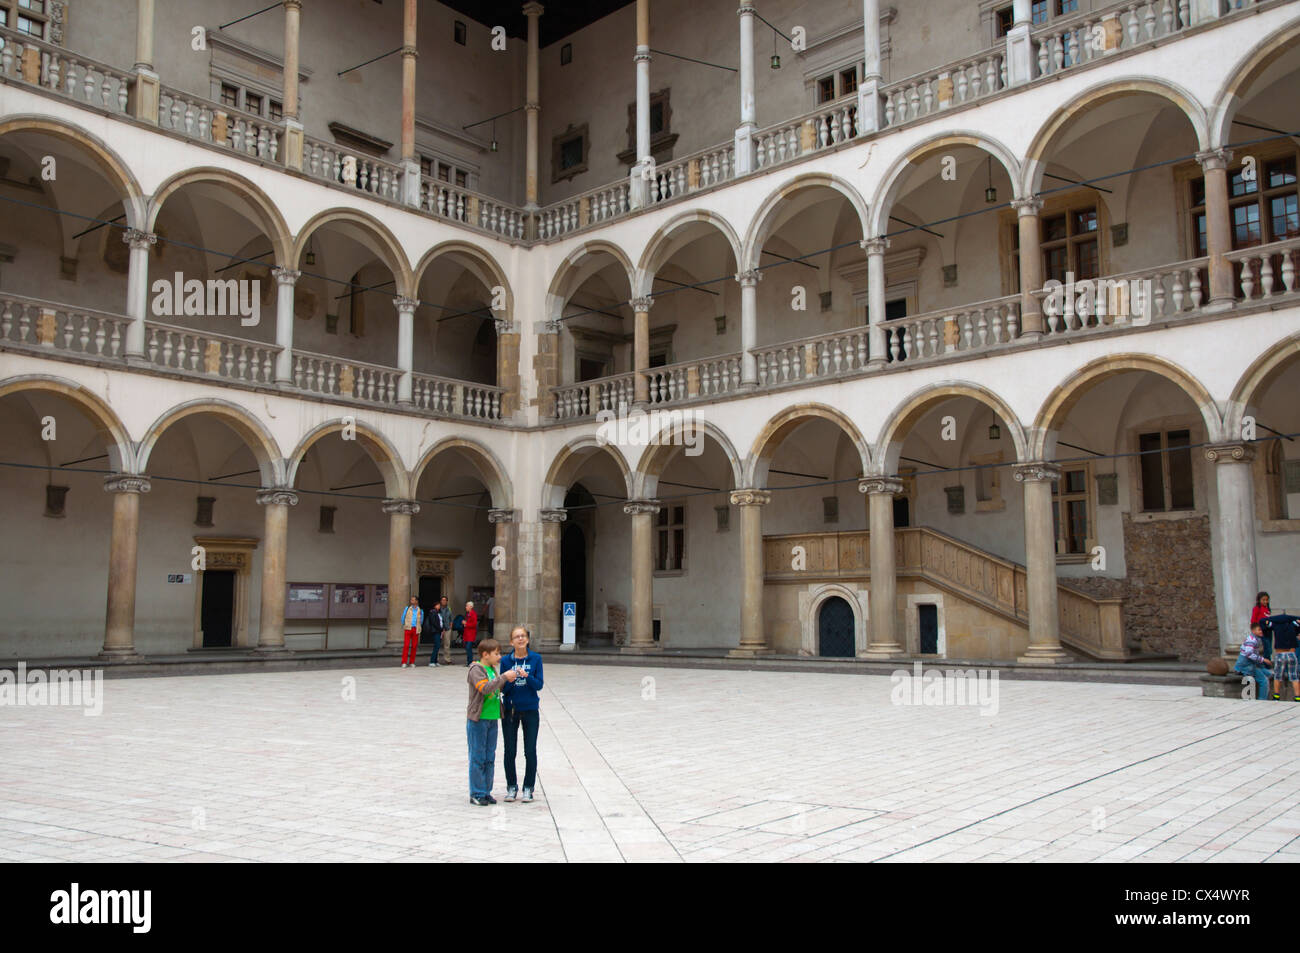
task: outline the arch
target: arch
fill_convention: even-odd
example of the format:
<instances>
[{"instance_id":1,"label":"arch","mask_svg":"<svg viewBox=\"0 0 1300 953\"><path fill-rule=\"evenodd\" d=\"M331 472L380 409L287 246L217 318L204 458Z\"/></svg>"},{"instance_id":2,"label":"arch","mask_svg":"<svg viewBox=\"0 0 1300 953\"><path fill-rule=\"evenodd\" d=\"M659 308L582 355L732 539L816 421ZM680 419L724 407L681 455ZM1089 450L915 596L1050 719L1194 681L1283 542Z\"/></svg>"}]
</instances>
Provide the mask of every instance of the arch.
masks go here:
<instances>
[{"instance_id":1,"label":"arch","mask_svg":"<svg viewBox=\"0 0 1300 953\"><path fill-rule=\"evenodd\" d=\"M396 287L396 297L414 297L417 292L413 274L405 253L395 236L379 219L359 209L334 207L318 213L302 226L293 243L290 267L297 269L307 243L314 232L333 222L348 222L371 232L378 242L378 248L372 248L393 274Z\"/></svg>"},{"instance_id":2,"label":"arch","mask_svg":"<svg viewBox=\"0 0 1300 953\"><path fill-rule=\"evenodd\" d=\"M838 192L848 200L858 216L864 239L869 237L868 228L870 217L867 204L855 187L840 177L820 172L800 174L783 185L768 197L759 207L746 234L738 264L739 271L758 269L761 250L767 238L771 221L781 202L796 192L815 187L826 187Z\"/></svg>"},{"instance_id":3,"label":"arch","mask_svg":"<svg viewBox=\"0 0 1300 953\"><path fill-rule=\"evenodd\" d=\"M1207 438L1212 442L1219 440L1222 430L1220 414L1208 390L1191 374L1171 361L1151 355L1127 353L1096 359L1078 370L1054 388L1045 400L1035 419L1031 452L1033 460L1046 460L1055 457L1055 435L1071 410L1094 385L1109 377L1135 370L1148 371L1166 379L1178 386L1197 405L1206 426Z\"/></svg>"},{"instance_id":4,"label":"arch","mask_svg":"<svg viewBox=\"0 0 1300 953\"><path fill-rule=\"evenodd\" d=\"M439 454L447 450L461 449L489 491L494 509L512 509L514 496L512 484L507 472L497 456L485 446L475 441L460 437L448 437L435 443L422 457L412 472L410 483L412 493L416 492L425 470Z\"/></svg>"},{"instance_id":5,"label":"arch","mask_svg":"<svg viewBox=\"0 0 1300 953\"><path fill-rule=\"evenodd\" d=\"M142 473L136 466L135 446L122 422L108 403L76 382L68 379L45 375L23 375L0 380L0 398L25 391L42 391L56 393L68 399L84 411L97 431L105 438L113 471L121 473Z\"/></svg>"},{"instance_id":6,"label":"arch","mask_svg":"<svg viewBox=\"0 0 1300 953\"><path fill-rule=\"evenodd\" d=\"M882 472L888 475L896 473L903 444L915 423L938 402L959 397L966 397L981 403L994 412L1010 431L1018 462L1029 462L1029 443L1019 417L1001 397L981 385L969 382L945 382L926 386L907 398L887 417L876 445L877 458Z\"/></svg>"},{"instance_id":7,"label":"arch","mask_svg":"<svg viewBox=\"0 0 1300 953\"><path fill-rule=\"evenodd\" d=\"M1209 123L1204 109L1193 94L1171 81L1149 77L1130 77L1102 82L1083 90L1067 103L1058 108L1038 130L1026 152L1018 192L1022 197L1037 194L1046 165L1046 151L1058 133L1076 117L1120 96L1140 94L1150 94L1166 100L1179 108L1192 124L1200 150L1207 150L1210 139Z\"/></svg>"},{"instance_id":8,"label":"arch","mask_svg":"<svg viewBox=\"0 0 1300 953\"><path fill-rule=\"evenodd\" d=\"M1278 57L1293 47L1300 34L1300 23L1292 23L1278 32L1271 34L1260 41L1228 71L1227 78L1213 100L1214 108L1210 118L1210 145L1205 148L1218 149L1230 142L1230 128L1240 102L1240 93L1251 85Z\"/></svg>"},{"instance_id":9,"label":"arch","mask_svg":"<svg viewBox=\"0 0 1300 953\"><path fill-rule=\"evenodd\" d=\"M731 224L721 216L708 210L693 210L679 214L658 229L647 244L635 272L637 281L633 286L633 296L650 295L653 276L666 262L672 253L671 244L675 234L697 223L705 223L716 229L727 242L738 266L742 260L741 241Z\"/></svg>"},{"instance_id":10,"label":"arch","mask_svg":"<svg viewBox=\"0 0 1300 953\"><path fill-rule=\"evenodd\" d=\"M258 224L271 242L277 267L290 267L292 248L292 238L285 219L273 201L261 188L245 177L229 170L212 167L200 167L183 171L166 180L156 191L149 204L147 230L152 231L167 198L187 185L198 183L215 183L223 186L250 203L259 216Z\"/></svg>"},{"instance_id":11,"label":"arch","mask_svg":"<svg viewBox=\"0 0 1300 953\"><path fill-rule=\"evenodd\" d=\"M1223 427L1223 434L1241 434L1243 418L1248 408L1254 405L1259 395L1283 369L1300 356L1300 334L1295 334L1275 344L1254 361L1234 386L1226 411Z\"/></svg>"},{"instance_id":12,"label":"arch","mask_svg":"<svg viewBox=\"0 0 1300 953\"><path fill-rule=\"evenodd\" d=\"M283 485L283 461L277 442L261 422L245 408L224 399L201 398L180 404L167 411L152 424L141 441L138 452L139 472L145 473L152 453L160 437L170 426L187 417L199 414L210 414L218 417L239 434L254 455L258 463L263 488L271 488Z\"/></svg>"},{"instance_id":13,"label":"arch","mask_svg":"<svg viewBox=\"0 0 1300 953\"><path fill-rule=\"evenodd\" d=\"M849 584L829 582L807 586L807 591L799 594L798 605L801 640L801 655L819 656L820 637L819 626L821 609L830 598L840 598L848 604L854 616L855 640L855 654L860 654L866 650L869 615L869 604L867 590L851 588Z\"/></svg>"},{"instance_id":14,"label":"arch","mask_svg":"<svg viewBox=\"0 0 1300 953\"><path fill-rule=\"evenodd\" d=\"M0 120L0 137L16 132L35 131L47 134L84 148L117 191L124 203L126 214L126 228L144 228L147 203L138 181L124 160L103 141L81 128L50 117L19 114Z\"/></svg>"},{"instance_id":15,"label":"arch","mask_svg":"<svg viewBox=\"0 0 1300 953\"><path fill-rule=\"evenodd\" d=\"M568 488L577 478L577 473L583 463L595 452L605 451L613 458L623 478L625 491L629 499L633 498L634 477L625 457L615 446L602 442L593 433L571 440L557 453L549 468L543 485L540 506L544 508L562 508Z\"/></svg>"},{"instance_id":16,"label":"arch","mask_svg":"<svg viewBox=\"0 0 1300 953\"><path fill-rule=\"evenodd\" d=\"M652 498L657 490L657 482L677 446L673 441L685 431L687 420L680 410L675 417L672 411L660 411L661 415L669 417L668 422L652 435L648 446L643 450L634 475L634 490L638 498ZM722 430L709 421L692 420L691 427L696 433L700 431L717 442L731 469L732 488L742 489L743 463L732 442Z\"/></svg>"},{"instance_id":17,"label":"arch","mask_svg":"<svg viewBox=\"0 0 1300 953\"><path fill-rule=\"evenodd\" d=\"M934 136L920 143L892 164L881 179L877 192L871 205L872 213L870 230L863 237L873 237L887 234L888 215L893 206L905 175L910 167L937 151L954 146L970 146L990 154L1002 164L1017 192L1015 197L1019 198L1020 164L1013 152L998 140L973 131L954 130Z\"/></svg>"},{"instance_id":18,"label":"arch","mask_svg":"<svg viewBox=\"0 0 1300 953\"><path fill-rule=\"evenodd\" d=\"M485 280L484 284L490 289L496 285L503 286L506 294L506 315L513 315L515 300L511 285L502 267L488 252L468 242L457 240L451 240L440 243L428 250L421 258L414 270L412 282L413 292L417 294L426 269L438 258L444 255L458 253L467 256L482 266L490 280ZM476 276L483 280L484 276L475 271Z\"/></svg>"},{"instance_id":19,"label":"arch","mask_svg":"<svg viewBox=\"0 0 1300 953\"><path fill-rule=\"evenodd\" d=\"M355 428L356 440L378 468L385 483L385 493L391 499L411 499L414 486L408 483L408 475L398 451L391 441L378 430L351 416L347 418L338 418L319 424L303 436L286 461L285 470L286 477L285 486L295 486L298 469L310 447L329 434L343 431L349 425Z\"/></svg>"},{"instance_id":20,"label":"arch","mask_svg":"<svg viewBox=\"0 0 1300 953\"><path fill-rule=\"evenodd\" d=\"M835 408L820 403L804 403L788 407L770 420L755 439L746 464L743 488L766 488L768 467L776 451L790 433L804 423L813 418L825 419L838 426L845 435L849 437L859 456L863 475L871 473L872 454L870 448L857 427L847 415Z\"/></svg>"}]
</instances>

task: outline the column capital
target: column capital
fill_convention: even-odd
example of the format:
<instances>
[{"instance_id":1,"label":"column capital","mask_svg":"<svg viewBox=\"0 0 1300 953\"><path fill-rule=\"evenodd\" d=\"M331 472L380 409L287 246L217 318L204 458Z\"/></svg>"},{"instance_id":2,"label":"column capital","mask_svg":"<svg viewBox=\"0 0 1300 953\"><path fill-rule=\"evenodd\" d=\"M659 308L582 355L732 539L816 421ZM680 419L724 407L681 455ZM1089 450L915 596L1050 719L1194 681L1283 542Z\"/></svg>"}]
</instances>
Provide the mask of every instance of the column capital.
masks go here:
<instances>
[{"instance_id":1,"label":"column capital","mask_svg":"<svg viewBox=\"0 0 1300 953\"><path fill-rule=\"evenodd\" d=\"M146 249L156 244L158 237L155 233L147 232L139 229L131 228L126 228L123 232L122 237L122 241L127 244L133 249Z\"/></svg>"},{"instance_id":2,"label":"column capital","mask_svg":"<svg viewBox=\"0 0 1300 953\"><path fill-rule=\"evenodd\" d=\"M417 58L419 54L417 48L414 46L408 46L404 45L401 49L401 53L403 57L408 57Z\"/></svg>"},{"instance_id":3,"label":"column capital","mask_svg":"<svg viewBox=\"0 0 1300 953\"><path fill-rule=\"evenodd\" d=\"M544 8L542 4L535 2L528 2L523 5L522 10L525 16L539 16L544 14Z\"/></svg>"},{"instance_id":4,"label":"column capital","mask_svg":"<svg viewBox=\"0 0 1300 953\"><path fill-rule=\"evenodd\" d=\"M288 10L290 9L301 10L302 4L302 0L282 0L283 6Z\"/></svg>"},{"instance_id":5,"label":"column capital","mask_svg":"<svg viewBox=\"0 0 1300 953\"><path fill-rule=\"evenodd\" d=\"M1197 153L1195 157L1205 172L1226 169L1233 157L1233 151L1221 148Z\"/></svg>"},{"instance_id":6,"label":"column capital","mask_svg":"<svg viewBox=\"0 0 1300 953\"><path fill-rule=\"evenodd\" d=\"M257 505L274 505L295 506L299 501L299 495L290 489L285 487L272 488L259 490L255 497Z\"/></svg>"},{"instance_id":7,"label":"column capital","mask_svg":"<svg viewBox=\"0 0 1300 953\"><path fill-rule=\"evenodd\" d=\"M634 56L634 62L639 63L650 63L652 58L648 47L644 48L637 47L638 49Z\"/></svg>"},{"instance_id":8,"label":"column capital","mask_svg":"<svg viewBox=\"0 0 1300 953\"><path fill-rule=\"evenodd\" d=\"M543 509L539 511L539 517L542 522L547 523L559 523L567 520L567 510L562 508L554 509Z\"/></svg>"},{"instance_id":9,"label":"column capital","mask_svg":"<svg viewBox=\"0 0 1300 953\"><path fill-rule=\"evenodd\" d=\"M113 474L104 478L104 491L111 493L146 493L151 491L151 481L149 477L142 475L120 474Z\"/></svg>"},{"instance_id":10,"label":"column capital","mask_svg":"<svg viewBox=\"0 0 1300 953\"><path fill-rule=\"evenodd\" d=\"M761 270L757 269L750 269L736 274L735 279L742 287L756 287L758 282L763 278Z\"/></svg>"},{"instance_id":11,"label":"column capital","mask_svg":"<svg viewBox=\"0 0 1300 953\"><path fill-rule=\"evenodd\" d=\"M1208 461L1214 463L1248 463L1254 459L1256 452L1255 445L1246 443L1229 443L1227 444L1213 444L1204 448L1205 456Z\"/></svg>"},{"instance_id":12,"label":"column capital","mask_svg":"<svg viewBox=\"0 0 1300 953\"><path fill-rule=\"evenodd\" d=\"M861 479L858 484L858 491L863 494L897 496L905 494L905 483L897 476L873 476Z\"/></svg>"},{"instance_id":13,"label":"column capital","mask_svg":"<svg viewBox=\"0 0 1300 953\"><path fill-rule=\"evenodd\" d=\"M754 4L745 0L740 6L737 11L737 16L752 16L755 12L755 8Z\"/></svg>"},{"instance_id":14,"label":"column capital","mask_svg":"<svg viewBox=\"0 0 1300 953\"><path fill-rule=\"evenodd\" d=\"M772 496L770 491L758 489L742 489L731 492L729 498L731 504L738 506L762 506L771 502Z\"/></svg>"},{"instance_id":15,"label":"column capital","mask_svg":"<svg viewBox=\"0 0 1300 953\"><path fill-rule=\"evenodd\" d=\"M631 304L635 312L649 312L654 302L653 297L648 295L632 299Z\"/></svg>"},{"instance_id":16,"label":"column capital","mask_svg":"<svg viewBox=\"0 0 1300 953\"><path fill-rule=\"evenodd\" d=\"M1010 204L1016 209L1019 217L1037 216L1042 210L1044 203L1041 198L1033 197L1025 198L1013 199Z\"/></svg>"},{"instance_id":17,"label":"column capital","mask_svg":"<svg viewBox=\"0 0 1300 953\"><path fill-rule=\"evenodd\" d=\"M552 319L541 322L538 322L535 328L538 333L559 334L561 330L562 323L560 319Z\"/></svg>"},{"instance_id":18,"label":"column capital","mask_svg":"<svg viewBox=\"0 0 1300 953\"><path fill-rule=\"evenodd\" d=\"M1014 479L1018 482L1024 483L1029 482L1048 482L1058 480L1061 474L1061 468L1053 463L1039 461L1013 466Z\"/></svg>"},{"instance_id":19,"label":"column capital","mask_svg":"<svg viewBox=\"0 0 1300 953\"><path fill-rule=\"evenodd\" d=\"M297 280L301 277L301 271L280 267L276 267L272 269L272 273L279 285L284 286L286 285L291 286L295 285Z\"/></svg>"},{"instance_id":20,"label":"column capital","mask_svg":"<svg viewBox=\"0 0 1300 953\"><path fill-rule=\"evenodd\" d=\"M662 507L662 501L655 499L653 500L635 500L627 502L623 508L625 514L630 515L637 515L646 514L653 515L658 513Z\"/></svg>"},{"instance_id":21,"label":"column capital","mask_svg":"<svg viewBox=\"0 0 1300 953\"><path fill-rule=\"evenodd\" d=\"M393 303L399 312L408 312L413 314L419 303L418 299L401 296L393 298Z\"/></svg>"},{"instance_id":22,"label":"column capital","mask_svg":"<svg viewBox=\"0 0 1300 953\"><path fill-rule=\"evenodd\" d=\"M495 330L498 335L510 334L516 332L516 325L512 320L501 318L494 318L494 324Z\"/></svg>"},{"instance_id":23,"label":"column capital","mask_svg":"<svg viewBox=\"0 0 1300 953\"><path fill-rule=\"evenodd\" d=\"M517 510L509 509L490 509L488 515L490 524L517 522Z\"/></svg>"},{"instance_id":24,"label":"column capital","mask_svg":"<svg viewBox=\"0 0 1300 953\"><path fill-rule=\"evenodd\" d=\"M390 515L399 515L413 516L419 513L420 509L420 504L414 500L392 499L385 499L382 503L381 508L384 513Z\"/></svg>"},{"instance_id":25,"label":"column capital","mask_svg":"<svg viewBox=\"0 0 1300 953\"><path fill-rule=\"evenodd\" d=\"M875 254L882 255L890 246L890 241L886 238L882 236L863 240L859 243L861 248L866 251L869 256Z\"/></svg>"}]
</instances>

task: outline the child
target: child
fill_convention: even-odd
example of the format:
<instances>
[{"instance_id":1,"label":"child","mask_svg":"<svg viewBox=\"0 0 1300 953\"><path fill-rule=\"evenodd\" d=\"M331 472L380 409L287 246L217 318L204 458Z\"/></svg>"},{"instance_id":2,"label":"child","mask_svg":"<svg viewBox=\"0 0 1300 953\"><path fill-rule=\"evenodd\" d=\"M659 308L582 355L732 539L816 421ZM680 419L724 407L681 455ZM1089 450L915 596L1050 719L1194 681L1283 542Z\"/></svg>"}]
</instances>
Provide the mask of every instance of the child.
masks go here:
<instances>
[{"instance_id":1,"label":"child","mask_svg":"<svg viewBox=\"0 0 1300 953\"><path fill-rule=\"evenodd\" d=\"M1242 643L1239 656L1233 670L1244 676L1255 679L1255 697L1259 700L1267 700L1269 674L1268 667L1272 664L1262 654L1262 625L1257 621L1252 623L1250 635Z\"/></svg>"},{"instance_id":2,"label":"child","mask_svg":"<svg viewBox=\"0 0 1300 953\"><path fill-rule=\"evenodd\" d=\"M477 643L479 662L470 666L468 675L469 699L467 714L467 737L469 760L470 802L478 807L498 803L491 795L500 711L500 691L503 686L514 682L518 675L513 669L501 675L497 674L501 655L499 643L489 638Z\"/></svg>"},{"instance_id":3,"label":"child","mask_svg":"<svg viewBox=\"0 0 1300 953\"><path fill-rule=\"evenodd\" d=\"M1297 631L1300 627L1300 619L1286 615L1270 615L1261 621L1261 626L1271 631L1273 636L1272 679L1272 700L1279 700L1283 681L1289 681L1292 689L1293 701L1300 702L1300 667L1297 663Z\"/></svg>"}]
</instances>

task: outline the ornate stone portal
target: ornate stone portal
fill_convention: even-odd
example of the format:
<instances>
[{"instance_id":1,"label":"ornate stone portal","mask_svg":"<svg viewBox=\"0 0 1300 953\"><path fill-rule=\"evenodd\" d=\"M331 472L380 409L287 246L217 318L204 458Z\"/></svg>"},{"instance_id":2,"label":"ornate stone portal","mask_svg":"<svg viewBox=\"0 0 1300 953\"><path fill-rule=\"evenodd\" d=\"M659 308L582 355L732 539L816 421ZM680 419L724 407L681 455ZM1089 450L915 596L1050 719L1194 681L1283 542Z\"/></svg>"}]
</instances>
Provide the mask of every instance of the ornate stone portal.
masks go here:
<instances>
[{"instance_id":1,"label":"ornate stone portal","mask_svg":"<svg viewBox=\"0 0 1300 953\"><path fill-rule=\"evenodd\" d=\"M260 540L255 537L226 537L194 536L195 544L204 548L205 568L196 573L192 649L202 649L204 640L202 625L202 605L205 573L215 571L233 571L235 575L231 640L231 647L254 647L249 638L249 583L251 575L253 553Z\"/></svg>"}]
</instances>

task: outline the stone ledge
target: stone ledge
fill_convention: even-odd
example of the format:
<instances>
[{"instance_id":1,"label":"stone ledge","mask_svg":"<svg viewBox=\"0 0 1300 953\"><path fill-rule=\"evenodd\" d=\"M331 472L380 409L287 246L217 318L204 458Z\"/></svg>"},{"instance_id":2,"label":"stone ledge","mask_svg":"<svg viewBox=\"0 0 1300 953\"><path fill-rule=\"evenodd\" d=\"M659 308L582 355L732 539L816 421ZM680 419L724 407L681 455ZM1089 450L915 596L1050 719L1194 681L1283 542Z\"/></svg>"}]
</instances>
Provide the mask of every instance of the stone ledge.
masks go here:
<instances>
[{"instance_id":1,"label":"stone ledge","mask_svg":"<svg viewBox=\"0 0 1300 953\"><path fill-rule=\"evenodd\" d=\"M1217 676L1206 673L1199 676L1202 688L1202 696L1207 697L1234 699L1241 699L1244 677L1235 671L1223 676Z\"/></svg>"}]
</instances>

